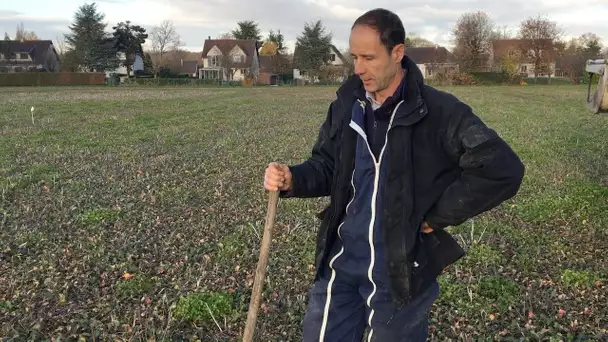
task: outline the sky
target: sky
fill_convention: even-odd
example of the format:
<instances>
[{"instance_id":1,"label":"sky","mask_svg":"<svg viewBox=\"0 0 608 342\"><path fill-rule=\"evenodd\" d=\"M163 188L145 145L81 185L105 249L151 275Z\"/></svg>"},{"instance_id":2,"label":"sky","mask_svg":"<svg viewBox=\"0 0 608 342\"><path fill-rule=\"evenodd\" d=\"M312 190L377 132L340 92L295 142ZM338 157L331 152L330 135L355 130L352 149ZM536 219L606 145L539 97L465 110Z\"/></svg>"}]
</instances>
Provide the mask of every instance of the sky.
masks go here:
<instances>
[{"instance_id":1,"label":"sky","mask_svg":"<svg viewBox=\"0 0 608 342\"><path fill-rule=\"evenodd\" d=\"M489 14L497 26L503 27L515 34L520 22L527 17L541 15L557 22L562 29L566 38L579 36L587 32L593 32L601 38L604 46L608 46L608 0L407 0L257 0L97 0L96 4L99 11L105 14L105 20L108 24L107 30L120 21L130 20L134 24L141 25L149 31L165 19L173 21L188 51L200 52L207 37L214 38L235 28L237 21L252 20L257 21L264 37L271 30L282 30L288 49L293 50L297 36L301 34L305 24L320 20L332 35L334 44L341 50L347 50L349 29L356 18L373 7L382 7L393 11L400 16L408 35L419 35L441 46L452 47L450 31L460 16L465 12L481 10ZM40 39L49 39L55 41L62 38L79 6L93 1L63 0L59 1L39 0L20 1L0 0L0 35L6 32L13 38L17 27L22 21L26 30L35 32Z\"/></svg>"}]
</instances>

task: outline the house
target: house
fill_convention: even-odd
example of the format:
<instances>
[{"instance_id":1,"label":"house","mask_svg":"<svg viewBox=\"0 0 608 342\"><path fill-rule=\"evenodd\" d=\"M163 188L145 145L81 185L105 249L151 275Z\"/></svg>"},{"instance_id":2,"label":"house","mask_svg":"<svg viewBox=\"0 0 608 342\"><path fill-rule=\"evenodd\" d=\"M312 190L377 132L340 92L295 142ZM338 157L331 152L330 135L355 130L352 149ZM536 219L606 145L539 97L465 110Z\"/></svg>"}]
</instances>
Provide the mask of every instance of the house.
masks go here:
<instances>
[{"instance_id":1,"label":"house","mask_svg":"<svg viewBox=\"0 0 608 342\"><path fill-rule=\"evenodd\" d=\"M199 78L230 81L241 81L250 76L258 78L260 69L259 56L258 48L260 47L260 43L254 40L222 39L207 39L204 44L203 50L201 56L199 70Z\"/></svg>"},{"instance_id":2,"label":"house","mask_svg":"<svg viewBox=\"0 0 608 342\"><path fill-rule=\"evenodd\" d=\"M270 85L279 85L279 75L275 71L275 66L277 63L277 58L280 58L280 56L274 55L275 56L259 55L260 67L260 72L257 84Z\"/></svg>"},{"instance_id":3,"label":"house","mask_svg":"<svg viewBox=\"0 0 608 342\"><path fill-rule=\"evenodd\" d=\"M129 76L134 76L137 71L144 71L144 63L142 58L139 52L136 52L134 61L131 67L130 73L131 74L127 75L127 68L124 64L127 58L125 52L118 52L117 56L120 63L116 69L112 70L108 70L104 73L106 73L106 77L110 77L112 75L116 75L120 77L122 82Z\"/></svg>"},{"instance_id":4,"label":"house","mask_svg":"<svg viewBox=\"0 0 608 342\"><path fill-rule=\"evenodd\" d=\"M452 54L444 47L438 46L432 47L406 47L405 54L413 60L421 71L424 78L432 79L440 72L446 72L456 70L459 68Z\"/></svg>"},{"instance_id":5,"label":"house","mask_svg":"<svg viewBox=\"0 0 608 342\"><path fill-rule=\"evenodd\" d=\"M51 40L42 40L20 41L2 40L0 43L0 72L25 72L32 71L59 72L61 67L59 56Z\"/></svg>"},{"instance_id":6,"label":"house","mask_svg":"<svg viewBox=\"0 0 608 342\"><path fill-rule=\"evenodd\" d=\"M332 44L330 45L329 60L323 67L323 71L328 79L335 82L343 82L349 75L349 71L351 67L350 63L336 47ZM293 72L294 81L299 79L307 82L311 82L311 77L306 72L294 67ZM319 77L314 77L313 83L319 81ZM297 46L293 54L297 56Z\"/></svg>"},{"instance_id":7,"label":"house","mask_svg":"<svg viewBox=\"0 0 608 342\"><path fill-rule=\"evenodd\" d=\"M177 73L180 75L188 75L188 77L197 78L199 78L200 61L198 60L188 60L180 59L180 64L178 70L177 68Z\"/></svg>"},{"instance_id":8,"label":"house","mask_svg":"<svg viewBox=\"0 0 608 342\"><path fill-rule=\"evenodd\" d=\"M512 56L517 65L517 68L520 74L525 77L534 77L535 61L535 51L531 49L531 41L522 39L502 39L493 41L490 60L494 71L500 71L505 57ZM555 77L556 65L556 57L554 51L553 42L548 39L538 41L543 48L539 51L546 67L537 75L540 77Z\"/></svg>"}]
</instances>

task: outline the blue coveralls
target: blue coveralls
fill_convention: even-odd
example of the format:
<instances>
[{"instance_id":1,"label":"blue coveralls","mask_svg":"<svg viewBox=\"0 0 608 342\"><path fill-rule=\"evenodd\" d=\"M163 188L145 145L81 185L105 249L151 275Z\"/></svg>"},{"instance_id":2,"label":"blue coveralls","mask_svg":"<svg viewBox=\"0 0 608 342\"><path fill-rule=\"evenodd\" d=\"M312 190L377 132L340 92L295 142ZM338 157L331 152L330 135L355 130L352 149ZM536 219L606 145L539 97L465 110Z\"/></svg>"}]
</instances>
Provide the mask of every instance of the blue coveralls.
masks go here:
<instances>
[{"instance_id":1,"label":"blue coveralls","mask_svg":"<svg viewBox=\"0 0 608 342\"><path fill-rule=\"evenodd\" d=\"M371 147L365 129L378 129L377 123L369 119L376 109L367 101L357 100L353 106L350 127L358 133L354 171L352 177L353 196L346 209L345 219L338 228L338 236L329 256L329 260L320 271L320 276L309 292L308 307L304 321L304 341L361 341L366 327L371 327L368 336L368 341L426 341L428 326L428 311L438 295L439 288L436 283L404 308L396 308L392 302L384 253L384 236L381 228L382 210L379 205L384 190L383 186L386 173L383 161L383 148L375 156ZM397 103L384 127L374 132L381 134L375 139L381 138L384 147L387 132L395 112L401 103ZM365 120L374 122L373 128Z\"/></svg>"}]
</instances>

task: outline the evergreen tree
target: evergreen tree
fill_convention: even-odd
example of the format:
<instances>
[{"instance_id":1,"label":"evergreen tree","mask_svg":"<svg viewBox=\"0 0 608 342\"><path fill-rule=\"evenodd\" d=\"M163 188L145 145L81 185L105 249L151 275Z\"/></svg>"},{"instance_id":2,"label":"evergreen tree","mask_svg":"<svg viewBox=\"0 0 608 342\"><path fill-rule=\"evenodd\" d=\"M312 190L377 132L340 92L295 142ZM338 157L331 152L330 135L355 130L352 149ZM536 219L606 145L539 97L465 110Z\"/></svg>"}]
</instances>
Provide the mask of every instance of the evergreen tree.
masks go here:
<instances>
[{"instance_id":1,"label":"evergreen tree","mask_svg":"<svg viewBox=\"0 0 608 342\"><path fill-rule=\"evenodd\" d=\"M96 3L81 5L74 16L74 21L69 27L71 33L64 36L69 47L67 51L72 53L73 63L83 70L102 72L108 70L116 69L119 65L119 61L117 57L112 36L105 32L107 24L103 22L105 14L97 12Z\"/></svg>"},{"instance_id":2,"label":"evergreen tree","mask_svg":"<svg viewBox=\"0 0 608 342\"><path fill-rule=\"evenodd\" d=\"M284 38L283 33L282 35L279 29L277 33L275 33L271 30L268 37L267 41L269 42L273 42L276 46L276 53L279 54L285 54L285 50L286 48L284 45Z\"/></svg>"},{"instance_id":3,"label":"evergreen tree","mask_svg":"<svg viewBox=\"0 0 608 342\"><path fill-rule=\"evenodd\" d=\"M325 29L320 20L314 23L307 23L301 36L298 36L294 53L294 57L298 68L303 71L307 72L312 76L318 75L322 65L329 63L332 36L331 33L325 33Z\"/></svg>"},{"instance_id":4,"label":"evergreen tree","mask_svg":"<svg viewBox=\"0 0 608 342\"><path fill-rule=\"evenodd\" d=\"M145 53L144 60L144 71L147 72L152 72L154 68L151 56L149 53Z\"/></svg>"},{"instance_id":5,"label":"evergreen tree","mask_svg":"<svg viewBox=\"0 0 608 342\"><path fill-rule=\"evenodd\" d=\"M258 24L253 21L241 21L237 23L238 28L232 31L232 36L236 39L252 40L259 41L261 40L260 29L258 28Z\"/></svg>"},{"instance_id":6,"label":"evergreen tree","mask_svg":"<svg viewBox=\"0 0 608 342\"><path fill-rule=\"evenodd\" d=\"M142 46L148 37L145 29L138 25L131 25L129 20L125 22L121 22L116 26L113 27L114 49L118 52L124 53L126 58L122 63L127 69L127 75L130 75L131 67L135 60L135 56L138 51L143 58L143 51Z\"/></svg>"}]
</instances>

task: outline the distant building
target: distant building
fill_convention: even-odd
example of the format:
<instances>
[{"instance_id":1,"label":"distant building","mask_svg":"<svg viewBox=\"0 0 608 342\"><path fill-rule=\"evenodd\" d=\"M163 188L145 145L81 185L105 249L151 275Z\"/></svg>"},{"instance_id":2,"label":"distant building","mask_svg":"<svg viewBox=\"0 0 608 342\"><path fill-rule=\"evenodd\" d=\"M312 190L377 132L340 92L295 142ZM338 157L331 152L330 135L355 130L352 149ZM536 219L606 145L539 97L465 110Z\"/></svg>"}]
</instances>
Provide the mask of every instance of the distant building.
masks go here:
<instances>
[{"instance_id":1,"label":"distant building","mask_svg":"<svg viewBox=\"0 0 608 342\"><path fill-rule=\"evenodd\" d=\"M199 78L199 74L200 64L199 60L186 60L182 59L180 59L180 65L176 68L179 75L188 75L188 77L195 78Z\"/></svg>"},{"instance_id":2,"label":"distant building","mask_svg":"<svg viewBox=\"0 0 608 342\"><path fill-rule=\"evenodd\" d=\"M126 76L134 76L137 71L144 71L144 62L142 57L140 53L136 52L134 61L131 67L131 71L129 75L127 75L127 68L124 64L127 58L125 52L118 52L117 55L118 59L120 62L119 66L115 70L106 70L106 78L113 74L120 76L122 80L128 77Z\"/></svg>"},{"instance_id":3,"label":"distant building","mask_svg":"<svg viewBox=\"0 0 608 342\"><path fill-rule=\"evenodd\" d=\"M51 40L12 41L10 40L0 40L0 72L31 72L35 71L52 72L59 72L61 67L60 62L60 58Z\"/></svg>"},{"instance_id":4,"label":"distant building","mask_svg":"<svg viewBox=\"0 0 608 342\"><path fill-rule=\"evenodd\" d=\"M323 67L326 69L328 74L331 74L331 81L338 82L342 82L349 76L350 63L343 55L334 45L330 45L329 60ZM294 64L293 75L294 80L302 80L308 82L315 82L319 81L318 77L311 78L306 72L301 70ZM297 46L293 56L297 55Z\"/></svg>"},{"instance_id":5,"label":"distant building","mask_svg":"<svg viewBox=\"0 0 608 342\"><path fill-rule=\"evenodd\" d=\"M207 39L204 44L203 50L201 54L201 60L199 72L199 78L230 81L241 81L249 76L253 76L256 80L259 76L260 69L259 54L258 49L260 46L259 42L252 40L226 39Z\"/></svg>"},{"instance_id":6,"label":"distant building","mask_svg":"<svg viewBox=\"0 0 608 342\"><path fill-rule=\"evenodd\" d=\"M514 57L517 62L518 71L522 76L529 77L535 77L535 60L534 56L535 52L531 48L531 41L520 39L502 39L493 41L490 60L493 71L499 71L504 58L510 54ZM556 57L552 40L544 39L537 43L544 48L539 51L545 67L543 71L542 69L537 76L541 77L555 77L556 67Z\"/></svg>"},{"instance_id":7,"label":"distant building","mask_svg":"<svg viewBox=\"0 0 608 342\"><path fill-rule=\"evenodd\" d=\"M260 73L258 81L258 84L271 85L279 85L279 76L277 72L276 73L276 68L279 63L279 58L283 57L278 55L270 56L263 55L259 56L260 64Z\"/></svg>"},{"instance_id":8,"label":"distant building","mask_svg":"<svg viewBox=\"0 0 608 342\"><path fill-rule=\"evenodd\" d=\"M433 47L405 47L405 54L413 60L421 71L424 78L433 79L439 72L458 71L459 67L452 54L444 47L437 46Z\"/></svg>"}]
</instances>

